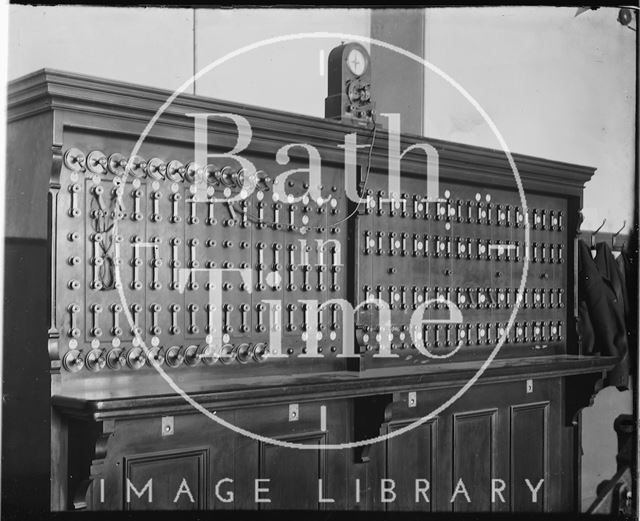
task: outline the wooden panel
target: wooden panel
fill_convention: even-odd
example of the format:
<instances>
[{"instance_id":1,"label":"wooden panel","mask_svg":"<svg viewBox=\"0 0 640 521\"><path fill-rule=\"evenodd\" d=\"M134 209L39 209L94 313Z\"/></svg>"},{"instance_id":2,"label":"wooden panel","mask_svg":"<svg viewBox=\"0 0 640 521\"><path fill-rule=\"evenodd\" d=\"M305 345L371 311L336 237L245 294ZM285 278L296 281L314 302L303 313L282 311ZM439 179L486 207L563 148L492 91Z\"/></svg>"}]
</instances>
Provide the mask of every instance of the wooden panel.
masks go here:
<instances>
[{"instance_id":1,"label":"wooden panel","mask_svg":"<svg viewBox=\"0 0 640 521\"><path fill-rule=\"evenodd\" d=\"M208 469L208 448L190 451L157 453L125 458L125 469L123 499L125 510L148 510L205 509L207 505L206 496ZM139 494L151 478L152 482L152 500L149 502L149 494L146 490L139 498L133 488L128 496L131 501L127 502L127 479L132 484Z\"/></svg>"},{"instance_id":2,"label":"wooden panel","mask_svg":"<svg viewBox=\"0 0 640 521\"><path fill-rule=\"evenodd\" d=\"M454 511L462 511L479 512L492 510L491 497L491 481L493 472L495 453L495 424L497 413L496 409L460 413L453 416L453 461L452 492L456 493L456 486L462 481L467 492L469 502L460 488L452 505Z\"/></svg>"},{"instance_id":3,"label":"wooden panel","mask_svg":"<svg viewBox=\"0 0 640 521\"><path fill-rule=\"evenodd\" d=\"M5 245L4 270L5 305L3 309L4 322L2 355L3 360L2 435L2 503L3 517L35 517L49 510L50 484L49 476L50 446L50 407L46 397L49 393L49 358L47 354L47 305L46 298L47 276L47 255L46 242L6 240ZM63 441L57 442L53 440L54 458L61 458L65 451ZM57 487L51 487L54 496L58 496Z\"/></svg>"},{"instance_id":4,"label":"wooden panel","mask_svg":"<svg viewBox=\"0 0 640 521\"><path fill-rule=\"evenodd\" d=\"M6 193L11 195L4 198L6 206L5 237L10 238L35 239L47 240L48 208L47 199L52 160L53 114L49 113L14 122L7 134L7 158Z\"/></svg>"},{"instance_id":5,"label":"wooden panel","mask_svg":"<svg viewBox=\"0 0 640 521\"><path fill-rule=\"evenodd\" d=\"M434 490L438 474L436 453L437 439L437 418L406 433L386 441L386 478L392 479L395 485L394 490L396 494L395 500L386 504L387 510L396 511L416 510L421 511L432 511ZM392 422L387 429L388 434L408 425L412 421ZM426 496L430 502L426 501L421 493L416 494L417 487L427 488ZM421 481L416 480L427 480L428 485ZM376 501L380 500L379 496Z\"/></svg>"},{"instance_id":6,"label":"wooden panel","mask_svg":"<svg viewBox=\"0 0 640 521\"><path fill-rule=\"evenodd\" d=\"M548 445L547 441L548 435L547 421L549 402L511 406L511 497L512 511L543 511L546 504L546 490L544 482L537 492L537 502L533 503L533 495L530 487L535 489L541 479L548 480ZM529 480L530 486L526 483L525 479Z\"/></svg>"},{"instance_id":7,"label":"wooden panel","mask_svg":"<svg viewBox=\"0 0 640 521\"><path fill-rule=\"evenodd\" d=\"M325 460L326 451L293 449L270 444L260 443L260 469L259 474L261 479L271 479L268 484L261 485L262 488L269 488L269 492L262 493L260 497L269 498L271 503L258 503L260 509L315 510L323 507L318 501L319 495L319 479L323 479L323 497L327 497L327 480ZM309 433L304 435L297 435L293 437L286 437L286 441L294 443L313 444L321 444L326 443L326 433Z\"/></svg>"}]
</instances>

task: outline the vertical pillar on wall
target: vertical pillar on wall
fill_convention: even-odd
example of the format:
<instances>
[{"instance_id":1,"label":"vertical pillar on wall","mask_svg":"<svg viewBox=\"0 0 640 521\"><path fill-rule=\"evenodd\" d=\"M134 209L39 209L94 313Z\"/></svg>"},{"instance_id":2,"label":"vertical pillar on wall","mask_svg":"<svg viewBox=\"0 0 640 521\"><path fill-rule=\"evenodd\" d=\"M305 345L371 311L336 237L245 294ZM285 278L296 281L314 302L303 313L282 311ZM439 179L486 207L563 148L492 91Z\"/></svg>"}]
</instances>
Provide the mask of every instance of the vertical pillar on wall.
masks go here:
<instances>
[{"instance_id":1,"label":"vertical pillar on wall","mask_svg":"<svg viewBox=\"0 0 640 521\"><path fill-rule=\"evenodd\" d=\"M372 74L372 89L377 113L398 113L401 117L401 133L424 135L424 82L425 70L423 66L411 59L391 50L372 44L371 48ZM373 9L371 16L371 37L401 48L423 58L425 47L425 9Z\"/></svg>"},{"instance_id":2,"label":"vertical pillar on wall","mask_svg":"<svg viewBox=\"0 0 640 521\"><path fill-rule=\"evenodd\" d=\"M196 12L195 7L192 11L192 64L193 74L195 77L196 67L196 22L195 18L196 16ZM193 95L196 95L196 82L194 79L192 87L192 91Z\"/></svg>"}]
</instances>

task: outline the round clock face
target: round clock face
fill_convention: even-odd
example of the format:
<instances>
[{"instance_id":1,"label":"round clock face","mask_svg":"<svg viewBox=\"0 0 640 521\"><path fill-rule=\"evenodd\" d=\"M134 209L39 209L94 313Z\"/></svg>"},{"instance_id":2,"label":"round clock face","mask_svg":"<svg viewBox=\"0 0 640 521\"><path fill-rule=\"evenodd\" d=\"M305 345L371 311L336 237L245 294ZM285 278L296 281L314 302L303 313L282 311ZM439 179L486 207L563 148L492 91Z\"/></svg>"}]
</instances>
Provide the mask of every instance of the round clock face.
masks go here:
<instances>
[{"instance_id":1,"label":"round clock face","mask_svg":"<svg viewBox=\"0 0 640 521\"><path fill-rule=\"evenodd\" d=\"M366 68L367 64L367 59L360 49L353 49L348 53L347 60L347 65L349 69L354 75L359 76L363 74Z\"/></svg>"}]
</instances>

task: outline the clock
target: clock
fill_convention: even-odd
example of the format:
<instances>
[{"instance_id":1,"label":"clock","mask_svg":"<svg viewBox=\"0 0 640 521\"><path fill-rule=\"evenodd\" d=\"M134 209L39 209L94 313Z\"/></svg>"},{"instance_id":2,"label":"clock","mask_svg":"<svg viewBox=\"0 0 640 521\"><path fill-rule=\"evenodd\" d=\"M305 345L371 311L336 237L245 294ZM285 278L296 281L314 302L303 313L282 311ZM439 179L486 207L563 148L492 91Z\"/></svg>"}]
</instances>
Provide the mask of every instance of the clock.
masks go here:
<instances>
[{"instance_id":1,"label":"clock","mask_svg":"<svg viewBox=\"0 0 640 521\"><path fill-rule=\"evenodd\" d=\"M373 123L374 105L371 95L371 76L370 57L366 49L360 43L352 42L343 44L333 49L329 55L328 66L328 94L325 100L325 117L347 123L363 126L369 126Z\"/></svg>"},{"instance_id":2,"label":"clock","mask_svg":"<svg viewBox=\"0 0 640 521\"><path fill-rule=\"evenodd\" d=\"M356 48L352 48L349 52L347 56L347 65L350 71L356 76L361 76L367 68L368 63L367 59L360 49Z\"/></svg>"}]
</instances>

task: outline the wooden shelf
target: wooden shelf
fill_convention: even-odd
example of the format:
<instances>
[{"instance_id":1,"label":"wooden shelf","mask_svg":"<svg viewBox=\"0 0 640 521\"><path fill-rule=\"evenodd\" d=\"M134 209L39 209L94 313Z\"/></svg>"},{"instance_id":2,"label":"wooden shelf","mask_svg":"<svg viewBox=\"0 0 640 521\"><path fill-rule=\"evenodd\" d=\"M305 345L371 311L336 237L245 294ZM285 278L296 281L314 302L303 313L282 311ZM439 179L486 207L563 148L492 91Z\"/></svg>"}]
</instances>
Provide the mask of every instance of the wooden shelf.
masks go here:
<instances>
[{"instance_id":1,"label":"wooden shelf","mask_svg":"<svg viewBox=\"0 0 640 521\"><path fill-rule=\"evenodd\" d=\"M417 390L439 389L464 385L481 367L482 361L433 364L419 367L375 369L357 373L323 373L231 380L226 380L224 384L191 382L184 390L194 400L207 409L216 410L255 406L256 396L260 396L260 405L317 400L319 396L326 400ZM115 388L107 395L103 393L99 395L88 390L74 394L53 395L53 405L66 415L79 418L97 420L185 413L193 410L192 406L176 393L168 392L163 394L134 396L119 392ZM601 373L615 367L616 357L584 357L572 355L559 355L546 357L494 360L474 385L479 385L513 381L528 378L541 379Z\"/></svg>"}]
</instances>

